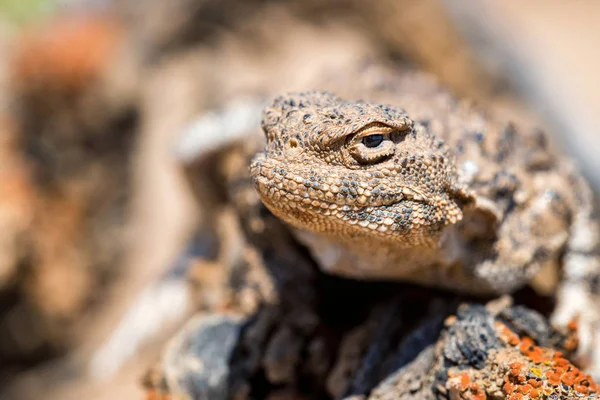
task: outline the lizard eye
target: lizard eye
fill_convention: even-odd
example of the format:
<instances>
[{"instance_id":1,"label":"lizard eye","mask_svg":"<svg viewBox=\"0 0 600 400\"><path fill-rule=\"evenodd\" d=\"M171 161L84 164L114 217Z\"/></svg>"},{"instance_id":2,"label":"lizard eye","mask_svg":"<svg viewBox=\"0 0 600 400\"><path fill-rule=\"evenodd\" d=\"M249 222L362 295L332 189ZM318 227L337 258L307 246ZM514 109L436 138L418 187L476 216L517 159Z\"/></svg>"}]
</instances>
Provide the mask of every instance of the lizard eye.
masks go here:
<instances>
[{"instance_id":1,"label":"lizard eye","mask_svg":"<svg viewBox=\"0 0 600 400\"><path fill-rule=\"evenodd\" d=\"M374 164L390 157L395 151L395 143L391 140L390 136L387 132L358 137L356 137L351 140L348 146L349 153L355 160L362 164Z\"/></svg>"},{"instance_id":2,"label":"lizard eye","mask_svg":"<svg viewBox=\"0 0 600 400\"><path fill-rule=\"evenodd\" d=\"M407 132L403 130L393 128L383 124L375 123L367 125L348 137L346 144L349 153L355 160L361 164L374 164L386 160L395 154L396 145L403 141Z\"/></svg>"},{"instance_id":3,"label":"lizard eye","mask_svg":"<svg viewBox=\"0 0 600 400\"><path fill-rule=\"evenodd\" d=\"M362 142L366 148L374 148L379 146L384 140L384 136L381 134L377 134L368 136L362 138Z\"/></svg>"}]
</instances>

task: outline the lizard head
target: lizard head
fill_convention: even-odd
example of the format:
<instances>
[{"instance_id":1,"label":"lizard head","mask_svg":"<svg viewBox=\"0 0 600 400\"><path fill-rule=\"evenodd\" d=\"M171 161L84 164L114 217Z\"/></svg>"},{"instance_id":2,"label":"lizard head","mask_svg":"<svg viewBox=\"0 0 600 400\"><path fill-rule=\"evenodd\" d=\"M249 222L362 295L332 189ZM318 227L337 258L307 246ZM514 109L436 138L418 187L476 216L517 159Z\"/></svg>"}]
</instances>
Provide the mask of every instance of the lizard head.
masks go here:
<instances>
[{"instance_id":1,"label":"lizard head","mask_svg":"<svg viewBox=\"0 0 600 400\"><path fill-rule=\"evenodd\" d=\"M390 106L343 100L329 93L312 91L278 97L263 111L262 126L267 139L265 151L257 155L252 162L250 169L254 184L264 204L278 217L298 228L319 234L342 239L368 237L393 242L402 247L424 245L436 239L444 227L457 222L462 218L462 208L470 199L458 185L455 162L448 148L423 126L414 123L405 112Z\"/></svg>"}]
</instances>

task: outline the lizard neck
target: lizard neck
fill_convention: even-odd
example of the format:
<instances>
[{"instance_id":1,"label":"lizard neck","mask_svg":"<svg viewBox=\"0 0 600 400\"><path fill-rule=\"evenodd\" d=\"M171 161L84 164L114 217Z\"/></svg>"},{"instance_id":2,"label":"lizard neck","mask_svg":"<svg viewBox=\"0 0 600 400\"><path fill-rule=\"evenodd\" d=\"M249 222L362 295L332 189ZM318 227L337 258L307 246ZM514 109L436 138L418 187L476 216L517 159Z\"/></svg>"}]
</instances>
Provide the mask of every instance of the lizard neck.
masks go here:
<instances>
[{"instance_id":1,"label":"lizard neck","mask_svg":"<svg viewBox=\"0 0 600 400\"><path fill-rule=\"evenodd\" d=\"M412 278L419 269L441 262L438 241L431 241L420 246L404 247L389 241L377 241L373 239L363 238L337 240L295 228L294 233L298 240L306 246L324 271L332 274L361 279L383 279L412 280Z\"/></svg>"}]
</instances>

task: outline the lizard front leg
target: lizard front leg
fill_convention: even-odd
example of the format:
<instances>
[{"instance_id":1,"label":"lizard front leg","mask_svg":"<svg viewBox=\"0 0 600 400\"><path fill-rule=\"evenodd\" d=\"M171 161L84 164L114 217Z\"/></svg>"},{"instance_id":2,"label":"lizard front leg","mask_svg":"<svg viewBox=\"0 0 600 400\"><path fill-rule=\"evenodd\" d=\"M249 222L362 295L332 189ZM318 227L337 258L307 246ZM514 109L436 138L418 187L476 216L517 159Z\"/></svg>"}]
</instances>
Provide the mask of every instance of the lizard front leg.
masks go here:
<instances>
[{"instance_id":1,"label":"lizard front leg","mask_svg":"<svg viewBox=\"0 0 600 400\"><path fill-rule=\"evenodd\" d=\"M562 199L555 197L554 191L546 191L536 195L527 208L514 212L506 213L496 227L496 236L493 241L480 245L481 253L473 256L475 259L473 272L477 279L483 281L494 291L500 294L513 292L529 283L545 267L549 265L558 266L561 250L567 242L568 236L568 213L562 203ZM478 256L483 259L477 260Z\"/></svg>"}]
</instances>

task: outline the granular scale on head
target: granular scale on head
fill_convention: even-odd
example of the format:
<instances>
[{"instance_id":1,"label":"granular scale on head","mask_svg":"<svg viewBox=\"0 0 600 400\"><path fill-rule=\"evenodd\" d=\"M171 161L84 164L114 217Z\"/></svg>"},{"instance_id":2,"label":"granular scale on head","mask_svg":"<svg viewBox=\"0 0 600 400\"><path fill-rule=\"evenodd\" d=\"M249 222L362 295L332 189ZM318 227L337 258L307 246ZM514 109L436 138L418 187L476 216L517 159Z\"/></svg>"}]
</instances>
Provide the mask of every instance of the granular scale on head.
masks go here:
<instances>
[{"instance_id":1,"label":"granular scale on head","mask_svg":"<svg viewBox=\"0 0 600 400\"><path fill-rule=\"evenodd\" d=\"M393 241L400 247L431 245L443 226L457 222L461 217L460 205L470 200L459 187L455 187L456 170L446 147L433 135L413 123L405 112L390 106L361 102L347 102L327 92L307 92L278 98L264 111L262 125L267 138L266 151L254 160L251 169L255 184L265 204L277 215L296 227L351 240L358 238L368 240L372 235L383 241Z\"/></svg>"}]
</instances>

